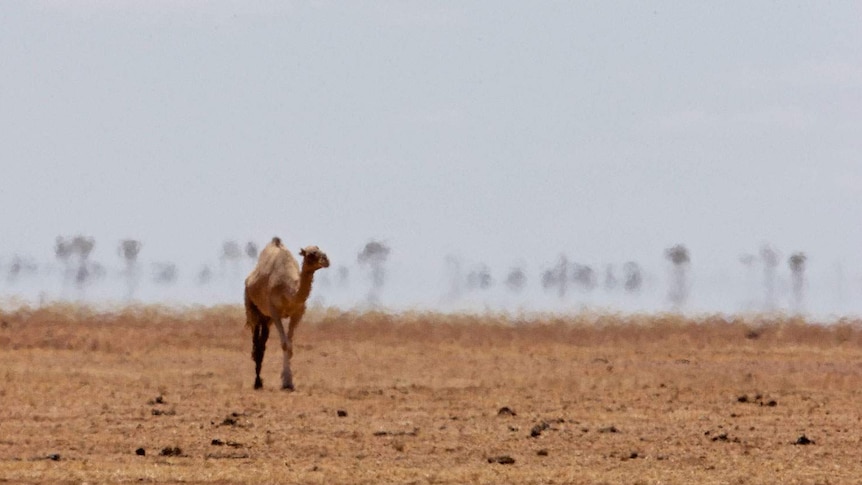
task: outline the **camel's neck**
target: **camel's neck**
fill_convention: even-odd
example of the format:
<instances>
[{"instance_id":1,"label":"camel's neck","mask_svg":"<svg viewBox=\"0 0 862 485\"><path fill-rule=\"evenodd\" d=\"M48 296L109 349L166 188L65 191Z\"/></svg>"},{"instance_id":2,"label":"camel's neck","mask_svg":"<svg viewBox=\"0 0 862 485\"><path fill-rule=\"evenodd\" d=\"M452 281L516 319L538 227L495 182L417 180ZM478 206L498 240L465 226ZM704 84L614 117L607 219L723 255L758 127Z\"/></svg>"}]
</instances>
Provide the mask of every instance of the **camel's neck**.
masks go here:
<instances>
[{"instance_id":1,"label":"camel's neck","mask_svg":"<svg viewBox=\"0 0 862 485\"><path fill-rule=\"evenodd\" d=\"M300 282L297 297L299 301L305 302L309 296L311 291L314 275L315 270L308 269L303 266L300 277Z\"/></svg>"}]
</instances>

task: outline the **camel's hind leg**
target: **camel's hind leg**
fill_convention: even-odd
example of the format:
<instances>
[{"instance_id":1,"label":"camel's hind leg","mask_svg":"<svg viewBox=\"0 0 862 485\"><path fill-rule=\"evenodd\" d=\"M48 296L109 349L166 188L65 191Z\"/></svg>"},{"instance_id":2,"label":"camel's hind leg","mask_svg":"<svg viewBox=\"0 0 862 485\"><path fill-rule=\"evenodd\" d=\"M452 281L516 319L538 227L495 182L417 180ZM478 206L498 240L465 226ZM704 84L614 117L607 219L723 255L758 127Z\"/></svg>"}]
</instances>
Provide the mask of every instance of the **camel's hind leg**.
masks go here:
<instances>
[{"instance_id":1,"label":"camel's hind leg","mask_svg":"<svg viewBox=\"0 0 862 485\"><path fill-rule=\"evenodd\" d=\"M255 368L256 376L254 384L254 389L260 389L263 385L260 375L266 344L269 334L269 325L271 320L263 314L251 300L248 290L246 288L245 293L246 325L252 328L252 358L255 362Z\"/></svg>"},{"instance_id":2,"label":"camel's hind leg","mask_svg":"<svg viewBox=\"0 0 862 485\"><path fill-rule=\"evenodd\" d=\"M266 343L269 336L269 318L261 318L256 324L253 330L253 345L252 356L255 363L255 371L256 375L254 383L254 389L259 389L263 387L262 378L261 380L260 374L265 351Z\"/></svg>"},{"instance_id":3,"label":"camel's hind leg","mask_svg":"<svg viewBox=\"0 0 862 485\"><path fill-rule=\"evenodd\" d=\"M262 318L254 327L254 332L252 335L252 345L251 356L254 360L254 389L260 389L263 385L263 381L260 377L260 369L263 364L263 355L266 350L266 342L269 337L269 318Z\"/></svg>"}]
</instances>

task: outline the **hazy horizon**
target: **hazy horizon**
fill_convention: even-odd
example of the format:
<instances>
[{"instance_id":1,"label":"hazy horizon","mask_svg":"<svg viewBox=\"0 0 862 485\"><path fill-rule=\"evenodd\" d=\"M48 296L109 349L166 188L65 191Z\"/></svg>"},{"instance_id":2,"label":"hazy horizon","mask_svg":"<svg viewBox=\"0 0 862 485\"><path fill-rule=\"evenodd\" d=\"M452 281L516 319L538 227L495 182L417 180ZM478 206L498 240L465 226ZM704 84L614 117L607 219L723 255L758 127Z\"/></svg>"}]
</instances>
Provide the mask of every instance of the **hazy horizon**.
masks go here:
<instances>
[{"instance_id":1,"label":"hazy horizon","mask_svg":"<svg viewBox=\"0 0 862 485\"><path fill-rule=\"evenodd\" d=\"M647 261L635 261L640 276L638 285L628 289L623 264L629 261L595 262L568 258L566 290L562 291L558 285L546 286L543 282L543 273L559 270L559 259L552 264L525 259L508 266L493 266L483 260L450 254L419 272L408 258L398 257L398 248L391 247L391 255L383 265L383 284L374 289L371 268L358 262L356 255L350 259L334 259L330 268L318 271L309 304L336 307L344 310L365 309L408 311L543 313L547 312L644 313L677 312L692 316L709 314L744 315L783 313L825 321L862 316L862 273L843 266L804 268L801 300L793 294L793 282L787 254L780 253L773 283L773 297L768 296L764 259L756 254L749 266L735 260L723 267L699 267L696 254L684 268L684 298L676 303L671 295L674 284L673 265L663 253ZM243 279L256 262L245 254L233 260L215 257L200 262L149 259L144 246L136 262L129 267L118 253L107 259L91 256L87 260L88 279L75 281L81 263L74 255L66 264L58 258L21 257L19 273L11 271L16 258L0 260L0 304L9 307L71 302L109 308L131 304L205 305L241 303ZM522 271L524 278L521 288L509 286L505 279L515 267ZM575 278L576 267L588 267L594 272L586 283ZM159 273L165 264L175 264L175 272L167 277ZM479 282L481 269L487 270L484 288ZM208 273L205 279L201 274L205 267ZM606 277L610 266L613 278Z\"/></svg>"}]
</instances>

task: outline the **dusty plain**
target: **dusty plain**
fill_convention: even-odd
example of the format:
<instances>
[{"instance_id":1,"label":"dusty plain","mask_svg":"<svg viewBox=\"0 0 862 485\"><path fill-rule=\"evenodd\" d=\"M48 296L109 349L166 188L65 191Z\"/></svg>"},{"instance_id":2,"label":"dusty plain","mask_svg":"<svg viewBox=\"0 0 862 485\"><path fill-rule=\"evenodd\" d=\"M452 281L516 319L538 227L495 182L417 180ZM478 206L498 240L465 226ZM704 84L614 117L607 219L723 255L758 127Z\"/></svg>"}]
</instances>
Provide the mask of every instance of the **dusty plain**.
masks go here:
<instances>
[{"instance_id":1,"label":"dusty plain","mask_svg":"<svg viewBox=\"0 0 862 485\"><path fill-rule=\"evenodd\" d=\"M534 316L354 313L323 309L311 310L298 331L294 364L296 392L279 390L281 353L273 334L264 363L264 390L254 391L251 339L241 307L171 310L147 306L100 312L68 305L0 312L0 482L11 483L474 483L560 484L569 483L687 484L730 483L862 483L862 322L846 321L825 325L788 318L685 318L673 315L625 316L583 314Z\"/></svg>"}]
</instances>

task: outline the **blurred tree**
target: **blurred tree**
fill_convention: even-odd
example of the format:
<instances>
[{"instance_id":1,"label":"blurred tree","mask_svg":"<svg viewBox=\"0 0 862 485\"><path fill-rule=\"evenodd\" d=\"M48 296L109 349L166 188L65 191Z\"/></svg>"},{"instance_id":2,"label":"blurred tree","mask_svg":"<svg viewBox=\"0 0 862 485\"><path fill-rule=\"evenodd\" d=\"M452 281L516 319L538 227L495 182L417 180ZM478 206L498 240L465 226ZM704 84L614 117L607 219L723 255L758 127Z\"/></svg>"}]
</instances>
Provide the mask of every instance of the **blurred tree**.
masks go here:
<instances>
[{"instance_id":1,"label":"blurred tree","mask_svg":"<svg viewBox=\"0 0 862 485\"><path fill-rule=\"evenodd\" d=\"M78 267L75 278L76 283L80 289L95 275L91 269L89 263L89 257L95 246L95 240L91 237L79 236L74 237L72 241L73 251L78 257Z\"/></svg>"},{"instance_id":2,"label":"blurred tree","mask_svg":"<svg viewBox=\"0 0 862 485\"><path fill-rule=\"evenodd\" d=\"M796 252L791 255L788 260L788 263L791 270L793 294L794 298L794 304L797 312L801 312L803 307L804 298L805 276L804 274L807 257L803 252Z\"/></svg>"},{"instance_id":3,"label":"blurred tree","mask_svg":"<svg viewBox=\"0 0 862 485\"><path fill-rule=\"evenodd\" d=\"M258 257L259 253L258 246L253 241L248 241L245 247L245 253L248 258L254 261L256 261Z\"/></svg>"},{"instance_id":4,"label":"blurred tree","mask_svg":"<svg viewBox=\"0 0 862 485\"><path fill-rule=\"evenodd\" d=\"M126 263L127 267L136 263L139 254L143 244L140 241L131 239L120 240L118 252Z\"/></svg>"},{"instance_id":5,"label":"blurred tree","mask_svg":"<svg viewBox=\"0 0 862 485\"><path fill-rule=\"evenodd\" d=\"M223 242L220 256L221 268L222 273L224 274L229 271L231 277L237 277L240 273L239 266L243 253L239 244L236 241L228 240Z\"/></svg>"},{"instance_id":6,"label":"blurred tree","mask_svg":"<svg viewBox=\"0 0 862 485\"><path fill-rule=\"evenodd\" d=\"M178 275L178 270L176 265L171 262L159 262L153 264L152 276L155 283L162 285L170 285L176 282Z\"/></svg>"},{"instance_id":7,"label":"blurred tree","mask_svg":"<svg viewBox=\"0 0 862 485\"><path fill-rule=\"evenodd\" d=\"M91 237L87 237L79 235L74 237L72 241L72 244L80 258L83 260L87 260L92 252L95 246L95 240Z\"/></svg>"},{"instance_id":8,"label":"blurred tree","mask_svg":"<svg viewBox=\"0 0 862 485\"><path fill-rule=\"evenodd\" d=\"M624 282L624 289L630 293L639 292L642 285L642 272L639 265L636 262L630 261L623 265Z\"/></svg>"},{"instance_id":9,"label":"blurred tree","mask_svg":"<svg viewBox=\"0 0 862 485\"><path fill-rule=\"evenodd\" d=\"M764 283L765 297L764 304L767 311L774 311L776 308L776 272L780 259L779 253L775 249L768 245L763 245L760 250L760 257L764 265Z\"/></svg>"},{"instance_id":10,"label":"blurred tree","mask_svg":"<svg viewBox=\"0 0 862 485\"><path fill-rule=\"evenodd\" d=\"M213 271L208 265L204 265L197 273L197 285L202 286L209 284L213 277Z\"/></svg>"},{"instance_id":11,"label":"blurred tree","mask_svg":"<svg viewBox=\"0 0 862 485\"><path fill-rule=\"evenodd\" d=\"M9 265L6 275L6 281L13 285L18 282L20 278L31 275L37 272L38 267L34 261L27 257L23 257L16 254L13 257Z\"/></svg>"},{"instance_id":12,"label":"blurred tree","mask_svg":"<svg viewBox=\"0 0 862 485\"><path fill-rule=\"evenodd\" d=\"M570 264L566 256L561 254L556 264L551 268L543 272L541 280L544 289L548 290L556 288L558 295L561 299L565 297L568 289Z\"/></svg>"},{"instance_id":13,"label":"blurred tree","mask_svg":"<svg viewBox=\"0 0 862 485\"><path fill-rule=\"evenodd\" d=\"M349 270L345 265L340 265L337 269L337 283L339 288L347 288L349 284Z\"/></svg>"},{"instance_id":14,"label":"blurred tree","mask_svg":"<svg viewBox=\"0 0 862 485\"><path fill-rule=\"evenodd\" d=\"M591 266L575 263L570 265L571 269L571 273L570 277L572 282L573 282L583 291L592 291L597 285L596 279L597 279L595 272Z\"/></svg>"},{"instance_id":15,"label":"blurred tree","mask_svg":"<svg viewBox=\"0 0 862 485\"><path fill-rule=\"evenodd\" d=\"M687 276L690 260L689 251L683 244L678 244L665 250L665 255L672 265L671 285L669 291L668 297L675 308L681 307L686 303L688 296L688 285Z\"/></svg>"},{"instance_id":16,"label":"blurred tree","mask_svg":"<svg viewBox=\"0 0 862 485\"><path fill-rule=\"evenodd\" d=\"M132 300L139 281L138 257L142 248L142 243L134 239L124 239L119 242L118 251L119 256L123 259L125 264L124 275L126 279L127 287L127 291L126 300Z\"/></svg>"},{"instance_id":17,"label":"blurred tree","mask_svg":"<svg viewBox=\"0 0 862 485\"><path fill-rule=\"evenodd\" d=\"M81 290L90 281L93 276L100 276L100 271L93 271L89 258L95 246L95 240L91 237L87 237L78 235L68 240L59 235L55 240L55 255L64 267L63 276L64 287L71 281Z\"/></svg>"},{"instance_id":18,"label":"blurred tree","mask_svg":"<svg viewBox=\"0 0 862 485\"><path fill-rule=\"evenodd\" d=\"M373 240L368 242L358 254L357 259L360 265L370 269L371 285L367 298L368 302L374 304L379 304L380 293L385 283L385 265L388 259L391 250L385 243Z\"/></svg>"},{"instance_id":19,"label":"blurred tree","mask_svg":"<svg viewBox=\"0 0 862 485\"><path fill-rule=\"evenodd\" d=\"M70 260L72 256L72 246L70 242L65 240L62 236L57 236L55 240L55 245L54 249L55 253L55 257L65 265L63 266L68 266Z\"/></svg>"},{"instance_id":20,"label":"blurred tree","mask_svg":"<svg viewBox=\"0 0 862 485\"><path fill-rule=\"evenodd\" d=\"M512 267L510 270L506 278L505 284L509 290L516 293L520 293L525 288L527 281L527 277L525 271L520 267Z\"/></svg>"},{"instance_id":21,"label":"blurred tree","mask_svg":"<svg viewBox=\"0 0 862 485\"><path fill-rule=\"evenodd\" d=\"M491 274L490 269L486 264L481 263L468 273L467 280L467 285L468 289L487 290L493 286L493 278Z\"/></svg>"}]
</instances>

